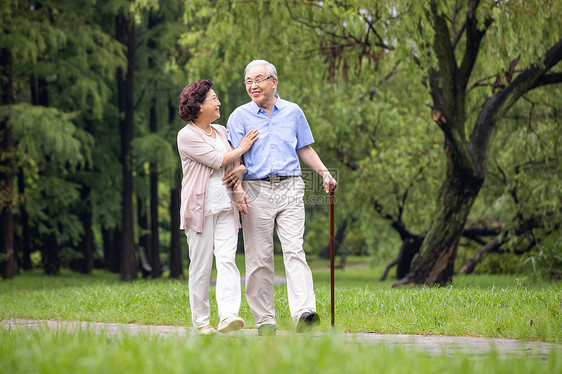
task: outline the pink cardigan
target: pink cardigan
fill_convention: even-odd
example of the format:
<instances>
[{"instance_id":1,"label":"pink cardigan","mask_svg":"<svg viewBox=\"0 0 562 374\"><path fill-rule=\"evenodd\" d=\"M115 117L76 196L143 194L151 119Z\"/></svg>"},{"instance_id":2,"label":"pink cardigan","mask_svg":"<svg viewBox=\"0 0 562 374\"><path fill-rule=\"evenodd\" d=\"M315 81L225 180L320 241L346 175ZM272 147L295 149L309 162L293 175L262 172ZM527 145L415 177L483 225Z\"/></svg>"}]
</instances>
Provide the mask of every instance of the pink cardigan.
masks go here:
<instances>
[{"instance_id":1,"label":"pink cardigan","mask_svg":"<svg viewBox=\"0 0 562 374\"><path fill-rule=\"evenodd\" d=\"M217 149L211 138L206 135L202 129L190 122L178 132L177 139L178 149L182 164L183 175L181 192L180 223L180 229L191 229L198 233L203 232L206 192L209 178L214 169L219 169L225 155ZM227 140L227 134L224 126L212 124L217 136L223 141L227 149L232 149ZM232 201L233 213L239 229L240 223L238 211ZM233 166L227 165L227 171Z\"/></svg>"}]
</instances>

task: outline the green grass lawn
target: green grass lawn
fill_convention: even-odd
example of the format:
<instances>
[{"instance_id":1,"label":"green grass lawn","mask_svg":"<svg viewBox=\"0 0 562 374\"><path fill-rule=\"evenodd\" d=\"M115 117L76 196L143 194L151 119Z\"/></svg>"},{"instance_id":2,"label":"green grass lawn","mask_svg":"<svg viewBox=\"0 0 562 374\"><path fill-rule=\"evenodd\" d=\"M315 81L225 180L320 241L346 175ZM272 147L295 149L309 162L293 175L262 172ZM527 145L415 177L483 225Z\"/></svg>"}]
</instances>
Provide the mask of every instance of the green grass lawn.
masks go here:
<instances>
[{"instance_id":1,"label":"green grass lawn","mask_svg":"<svg viewBox=\"0 0 562 374\"><path fill-rule=\"evenodd\" d=\"M55 373L60 374L73 373L218 373L272 373L327 373L383 373L387 374L416 373L453 373L457 374L474 373L537 374L562 372L562 354L553 352L544 357L528 353L503 355L495 351L476 355L461 353L434 355L419 349L409 349L381 344L361 344L347 341L338 336L283 336L260 338L254 335L231 337L218 336L206 337L189 336L184 338L141 335L106 336L89 331L78 331L72 334L47 331L16 330L0 331L0 373Z\"/></svg>"},{"instance_id":2,"label":"green grass lawn","mask_svg":"<svg viewBox=\"0 0 562 374\"><path fill-rule=\"evenodd\" d=\"M337 331L346 332L376 331L382 333L465 335L562 342L562 283L531 283L515 276L457 276L450 287L390 288L394 280L378 281L381 269L366 265L362 267L350 267L335 272L335 326ZM83 275L64 270L60 276L46 277L38 270L24 273L12 280L0 282L0 318L68 319L90 321L179 325L190 326L187 280L153 279L121 282L118 275L96 270L92 275ZM318 312L324 318L318 330L328 331L330 327L330 271L324 260L311 259L310 264L313 269ZM286 287L278 285L275 289L276 312L279 328L291 330L292 324L288 309ZM247 328L255 325L247 304L243 296L240 314L247 322ZM218 321L213 286L211 290L212 323L216 325ZM278 257L277 273L282 274L282 265Z\"/></svg>"},{"instance_id":3,"label":"green grass lawn","mask_svg":"<svg viewBox=\"0 0 562 374\"><path fill-rule=\"evenodd\" d=\"M324 334L317 337L288 335L266 340L254 336L206 338L202 337L106 336L87 331L77 331L71 334L45 330L35 331L15 329L10 331L0 330L0 373L151 372L237 373L262 372L289 373L304 372L321 373L362 372L407 373L414 372L503 373L562 373L562 356L558 350L547 357L502 355L492 352L475 358L468 354L441 355L437 357L426 352L408 350L376 344L372 345L344 342L339 334ZM456 276L452 286L391 289L392 280L378 282L383 266L355 265L362 259L350 259L346 270L336 270L335 331L422 334L464 335L509 338L562 343L562 283L534 283L523 277L507 275L489 276ZM186 280L157 279L121 282L118 275L99 270L88 276L64 270L60 276L46 277L38 270L24 273L11 280L0 281L0 319L23 318L91 321L191 326ZM329 260L309 259L314 275L318 312L324 318L316 332L330 332L330 281ZM279 328L293 330L288 310L286 288L278 285L275 289L276 310ZM254 322L244 297L240 314L246 321L246 327L253 328ZM213 287L211 289L212 323L218 324ZM276 257L276 273L283 275L282 261Z\"/></svg>"}]
</instances>

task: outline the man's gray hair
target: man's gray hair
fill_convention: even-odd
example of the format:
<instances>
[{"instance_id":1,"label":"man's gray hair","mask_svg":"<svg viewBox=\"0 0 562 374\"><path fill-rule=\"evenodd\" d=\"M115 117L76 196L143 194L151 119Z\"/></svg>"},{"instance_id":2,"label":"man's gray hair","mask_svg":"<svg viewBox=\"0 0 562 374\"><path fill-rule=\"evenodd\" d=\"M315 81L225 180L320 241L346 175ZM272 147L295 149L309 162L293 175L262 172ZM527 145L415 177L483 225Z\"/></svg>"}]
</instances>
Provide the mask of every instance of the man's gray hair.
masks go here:
<instances>
[{"instance_id":1,"label":"man's gray hair","mask_svg":"<svg viewBox=\"0 0 562 374\"><path fill-rule=\"evenodd\" d=\"M275 66L269 62L265 60L252 60L246 67L244 71L244 79L248 78L247 77L247 74L249 70L256 66L262 66L260 65L266 66L266 70L267 76L269 76L273 77L278 81L277 71L276 70Z\"/></svg>"}]
</instances>

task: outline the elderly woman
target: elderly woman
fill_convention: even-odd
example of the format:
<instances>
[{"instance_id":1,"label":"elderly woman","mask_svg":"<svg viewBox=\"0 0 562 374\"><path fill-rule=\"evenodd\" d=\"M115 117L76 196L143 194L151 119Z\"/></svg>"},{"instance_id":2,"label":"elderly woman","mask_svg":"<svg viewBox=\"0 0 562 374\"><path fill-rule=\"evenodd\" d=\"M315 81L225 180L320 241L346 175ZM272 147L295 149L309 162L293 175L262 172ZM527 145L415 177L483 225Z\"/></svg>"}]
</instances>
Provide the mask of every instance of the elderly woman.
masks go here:
<instances>
[{"instance_id":1,"label":"elderly woman","mask_svg":"<svg viewBox=\"0 0 562 374\"><path fill-rule=\"evenodd\" d=\"M188 285L193 324L200 334L208 335L217 332L210 324L209 287L214 253L217 270L216 297L220 321L217 330L224 333L241 329L245 321L238 316L241 301L240 274L235 262L238 234L240 226L238 212L247 213L248 201L240 184L240 180L246 169L240 163L240 156L249 150L258 137L258 131L252 130L244 137L237 149L232 148L228 142L225 127L211 123L220 117L220 101L212 88L214 84L209 80L199 80L186 86L180 95L179 110L179 117L188 123L178 133L177 140L179 153L181 158L183 174L181 196L181 227L186 233L190 260Z\"/></svg>"}]
</instances>

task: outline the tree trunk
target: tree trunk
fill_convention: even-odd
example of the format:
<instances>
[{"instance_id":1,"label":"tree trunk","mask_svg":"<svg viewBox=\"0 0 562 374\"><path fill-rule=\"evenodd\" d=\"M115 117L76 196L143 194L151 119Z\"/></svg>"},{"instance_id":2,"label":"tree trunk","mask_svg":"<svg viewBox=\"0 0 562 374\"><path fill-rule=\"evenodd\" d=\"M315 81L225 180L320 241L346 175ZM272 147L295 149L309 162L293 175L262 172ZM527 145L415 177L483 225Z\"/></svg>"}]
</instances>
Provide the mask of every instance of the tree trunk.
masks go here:
<instances>
[{"instance_id":1,"label":"tree trunk","mask_svg":"<svg viewBox=\"0 0 562 374\"><path fill-rule=\"evenodd\" d=\"M60 261L58 253L58 245L56 237L54 233L50 233L42 236L42 244L43 246L41 252L44 271L45 275L58 275L60 271Z\"/></svg>"},{"instance_id":2,"label":"tree trunk","mask_svg":"<svg viewBox=\"0 0 562 374\"><path fill-rule=\"evenodd\" d=\"M425 236L421 235L418 235L404 241L399 254L397 266L397 279L401 279L405 277L410 272L411 264L412 260L419 251L422 244Z\"/></svg>"},{"instance_id":3,"label":"tree trunk","mask_svg":"<svg viewBox=\"0 0 562 374\"><path fill-rule=\"evenodd\" d=\"M176 279L184 277L183 276L182 243L182 232L179 228L180 224L180 188L178 187L180 178L176 181L173 181L171 191L170 213L171 221L170 226L171 224L170 259L170 277ZM183 236L184 240L185 236Z\"/></svg>"},{"instance_id":4,"label":"tree trunk","mask_svg":"<svg viewBox=\"0 0 562 374\"><path fill-rule=\"evenodd\" d=\"M139 258L138 260L143 279L149 276L152 270L149 260L151 256L151 246L150 235L148 225L148 220L146 203L143 198L137 197L137 222L139 229ZM144 172L139 178L144 181Z\"/></svg>"},{"instance_id":5,"label":"tree trunk","mask_svg":"<svg viewBox=\"0 0 562 374\"><path fill-rule=\"evenodd\" d=\"M24 202L20 206L20 210L22 233L22 266L24 270L32 270L31 253L31 234L29 217ZM32 103L39 103L37 88L36 84L37 82L35 74L31 74L29 81L30 90ZM25 196L25 175L24 168L20 166L18 174L18 191L21 196Z\"/></svg>"},{"instance_id":6,"label":"tree trunk","mask_svg":"<svg viewBox=\"0 0 562 374\"><path fill-rule=\"evenodd\" d=\"M180 214L181 192L182 168L181 170L181 164L173 173L173 179L171 183L171 189L170 193L171 197L170 206L170 228L171 232L170 251L170 277L176 279L183 278L182 243L180 225ZM176 106L170 102L168 106L169 122L172 126L176 117ZM186 240L184 235L182 240Z\"/></svg>"},{"instance_id":7,"label":"tree trunk","mask_svg":"<svg viewBox=\"0 0 562 374\"><path fill-rule=\"evenodd\" d=\"M59 245L56 235L56 230L51 221L47 218L43 223L50 230L41 236L40 240L42 244L42 248L41 250L43 267L46 275L55 275L59 274L60 270ZM43 77L38 77L35 83L33 76L31 84L33 86L37 85L37 89L32 98L32 105L40 105L45 107L49 107L49 93L47 80ZM48 192L42 189L41 194L42 198L46 200L49 199ZM47 217L57 213L56 211L50 211L48 207L45 212ZM39 173L40 178L44 178L47 173L47 170L40 170ZM50 164L52 159L51 155L46 155L46 165Z\"/></svg>"},{"instance_id":8,"label":"tree trunk","mask_svg":"<svg viewBox=\"0 0 562 374\"><path fill-rule=\"evenodd\" d=\"M0 161L0 191L3 196L0 201L0 227L1 231L0 264L0 272L3 279L12 279L15 273L14 250L14 228L13 205L13 183L14 161L13 157L15 145L14 144L13 131L8 122L8 118L4 117L0 119L0 141L2 148ZM10 50L6 48L0 48L0 70L2 105L14 105L14 100L12 74L12 54Z\"/></svg>"},{"instance_id":9,"label":"tree trunk","mask_svg":"<svg viewBox=\"0 0 562 374\"><path fill-rule=\"evenodd\" d=\"M90 199L90 188L84 185L83 184L80 191L79 218L84 230L83 234L76 250L83 255L82 257L71 262L70 267L74 270L86 274L90 274L94 267L94 260L93 256L94 248L94 241L92 227L92 209Z\"/></svg>"},{"instance_id":10,"label":"tree trunk","mask_svg":"<svg viewBox=\"0 0 562 374\"><path fill-rule=\"evenodd\" d=\"M170 229L171 233L170 240L170 278L178 279L184 277L183 272L183 262L181 254L182 244L182 233L180 229L180 215L181 193L181 185L182 173L181 164L174 170L170 193ZM177 114L175 106L170 99L168 103L168 122L172 127ZM185 240L185 236L183 236L183 240Z\"/></svg>"},{"instance_id":11,"label":"tree trunk","mask_svg":"<svg viewBox=\"0 0 562 374\"><path fill-rule=\"evenodd\" d=\"M29 220L29 216L26 208L24 203L20 203L20 224L22 228L22 238L21 242L22 254L22 268L25 270L31 270L32 266L31 257L31 234ZM18 192L21 196L25 196L25 174L23 168L19 168L18 177Z\"/></svg>"},{"instance_id":12,"label":"tree trunk","mask_svg":"<svg viewBox=\"0 0 562 374\"><path fill-rule=\"evenodd\" d=\"M95 267L94 258L94 238L92 226L93 222L93 212L91 196L91 187L86 180L82 178L78 178L77 183L81 185L80 192L80 201L76 204L78 205L77 212L78 210L79 219L82 224L83 230L77 250L82 254L82 258L71 264L75 270L85 274L90 274ZM95 127L90 119L85 118L85 131L92 135L95 139ZM83 168L83 173L89 175L92 171L92 167L88 162Z\"/></svg>"},{"instance_id":13,"label":"tree trunk","mask_svg":"<svg viewBox=\"0 0 562 374\"><path fill-rule=\"evenodd\" d=\"M151 243L151 258L152 278L157 278L161 276L163 271L163 267L161 257L159 235L159 226L158 207L159 203L158 194L158 176L155 164L150 164L150 170L150 219L151 233L150 237Z\"/></svg>"},{"instance_id":14,"label":"tree trunk","mask_svg":"<svg viewBox=\"0 0 562 374\"><path fill-rule=\"evenodd\" d=\"M121 268L120 263L121 263L120 258L120 234L117 229L110 229L102 228L103 247L105 264L108 270L114 273L119 273Z\"/></svg>"},{"instance_id":15,"label":"tree trunk","mask_svg":"<svg viewBox=\"0 0 562 374\"><path fill-rule=\"evenodd\" d=\"M159 234L159 226L158 207L159 203L158 194L158 166L154 161L150 165L150 211L151 239L151 259L152 277L157 278L162 275L163 269L161 260ZM151 102L149 117L150 123L150 129L151 133L156 134L158 130L157 105L156 93L159 89L155 83L154 88L154 93ZM153 31L156 26L162 22L163 18L158 16L154 9L149 12L149 22L148 27ZM154 36L148 40L148 47L151 52L153 57L156 54L157 44ZM149 58L148 65L152 73L157 74L154 70L157 66L153 58Z\"/></svg>"},{"instance_id":16,"label":"tree trunk","mask_svg":"<svg viewBox=\"0 0 562 374\"><path fill-rule=\"evenodd\" d=\"M410 283L432 285L446 285L451 283L454 270L454 263L457 252L457 244L463 232L466 220L484 180L470 177L454 172L449 174L440 189L435 212L430 228L423 242L418 255L413 262L413 269L407 276L395 283L394 287Z\"/></svg>"},{"instance_id":17,"label":"tree trunk","mask_svg":"<svg viewBox=\"0 0 562 374\"><path fill-rule=\"evenodd\" d=\"M425 235L411 235L402 238L402 244L398 255L396 259L394 260L387 266L380 279L382 281L386 280L388 273L393 266L397 265L397 279L399 280L405 277L409 273L411 266L411 262L414 257L419 251Z\"/></svg>"},{"instance_id":18,"label":"tree trunk","mask_svg":"<svg viewBox=\"0 0 562 374\"><path fill-rule=\"evenodd\" d=\"M157 163L150 163L150 232L150 263L152 270L152 278L159 278L162 274L163 268L161 260L159 233L159 226L158 208L159 204L158 193L158 178ZM157 133L157 127L156 101L155 97L152 101L150 111L150 128L152 133Z\"/></svg>"},{"instance_id":19,"label":"tree trunk","mask_svg":"<svg viewBox=\"0 0 562 374\"><path fill-rule=\"evenodd\" d=\"M134 87L133 83L135 59L135 29L133 19L120 13L116 17L116 39L127 47L127 69L126 73L119 67L117 73L118 101L119 112L123 115L120 121L121 143L121 155L120 159L122 166L122 237L121 274L123 280L129 281L137 278L137 270L135 258L135 248L133 222L133 192L132 143L134 124Z\"/></svg>"}]
</instances>

